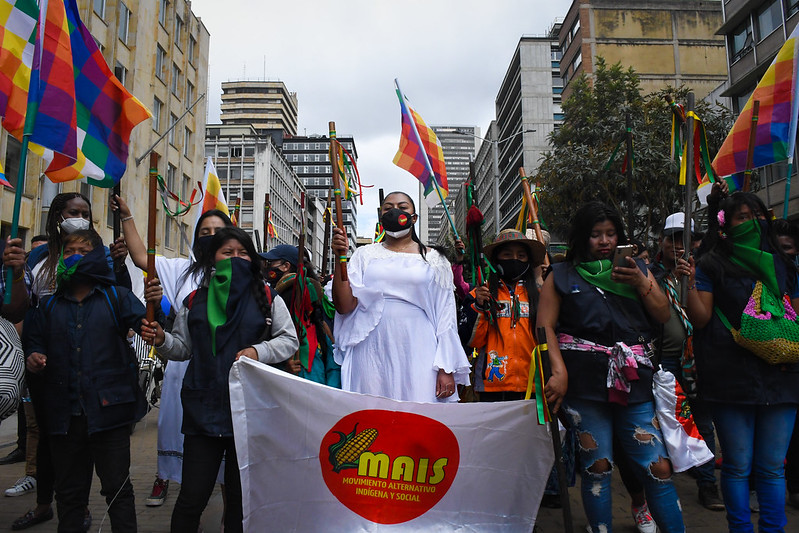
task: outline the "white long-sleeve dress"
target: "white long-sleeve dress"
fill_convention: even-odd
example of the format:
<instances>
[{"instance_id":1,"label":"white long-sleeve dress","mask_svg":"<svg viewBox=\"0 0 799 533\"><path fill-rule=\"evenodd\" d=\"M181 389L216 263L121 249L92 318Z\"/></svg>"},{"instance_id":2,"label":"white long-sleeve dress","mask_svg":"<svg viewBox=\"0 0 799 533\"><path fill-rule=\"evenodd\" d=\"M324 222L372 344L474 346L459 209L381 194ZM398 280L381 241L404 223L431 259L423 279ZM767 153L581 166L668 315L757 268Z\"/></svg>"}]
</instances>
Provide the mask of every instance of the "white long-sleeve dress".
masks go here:
<instances>
[{"instance_id":1,"label":"white long-sleeve dress","mask_svg":"<svg viewBox=\"0 0 799 533\"><path fill-rule=\"evenodd\" d=\"M457 401L457 393L446 399L438 400L435 395L438 369L453 373L457 384L469 384L469 364L458 336L452 271L448 260L434 249L428 249L425 260L419 253L392 252L379 243L358 248L347 265L352 294L359 300L356 309L346 315L335 314L336 361L341 365L342 389L401 400L418 402Z\"/></svg>"}]
</instances>

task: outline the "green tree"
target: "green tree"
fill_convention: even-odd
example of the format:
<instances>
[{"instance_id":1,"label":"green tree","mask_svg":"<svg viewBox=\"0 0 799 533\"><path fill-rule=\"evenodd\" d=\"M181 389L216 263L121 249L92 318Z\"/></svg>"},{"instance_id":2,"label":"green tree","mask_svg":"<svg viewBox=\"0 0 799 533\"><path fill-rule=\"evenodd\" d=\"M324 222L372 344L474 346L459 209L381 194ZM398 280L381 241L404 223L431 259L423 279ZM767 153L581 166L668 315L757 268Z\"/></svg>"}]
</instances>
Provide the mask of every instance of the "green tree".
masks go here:
<instances>
[{"instance_id":1,"label":"green tree","mask_svg":"<svg viewBox=\"0 0 799 533\"><path fill-rule=\"evenodd\" d=\"M594 83L584 74L572 82L570 95L563 103L564 120L562 127L550 135L551 150L543 155L536 177L541 186L541 216L556 235L566 237L574 211L590 200L601 200L617 208L626 223L630 207L626 205L626 178L621 171L625 150L623 142L614 163L606 170L606 165L614 149L624 139L626 114L631 113L634 144L633 200L635 221L632 233L646 242L670 213L683 209L683 188L678 185L678 166L670 155L671 111L664 98L668 93L679 103L686 103L688 89L667 87L656 93L642 96L638 77L632 68L625 69L619 64L608 66L600 56L597 60ZM717 103L697 101L695 111L705 124L712 159L732 125L732 112Z\"/></svg>"}]
</instances>

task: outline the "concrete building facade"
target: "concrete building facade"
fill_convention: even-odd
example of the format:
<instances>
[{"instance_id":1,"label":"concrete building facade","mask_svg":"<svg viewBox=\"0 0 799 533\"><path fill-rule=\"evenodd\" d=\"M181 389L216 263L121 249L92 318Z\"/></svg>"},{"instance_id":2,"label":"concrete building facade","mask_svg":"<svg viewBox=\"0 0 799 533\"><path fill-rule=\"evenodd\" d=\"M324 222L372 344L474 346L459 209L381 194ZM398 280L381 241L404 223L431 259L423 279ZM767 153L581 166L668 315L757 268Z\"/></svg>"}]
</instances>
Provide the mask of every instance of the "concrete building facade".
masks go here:
<instances>
[{"instance_id":1,"label":"concrete building facade","mask_svg":"<svg viewBox=\"0 0 799 533\"><path fill-rule=\"evenodd\" d=\"M267 130L283 130L288 137L297 135L298 107L297 93L288 91L283 81L230 81L221 83L223 93L222 97L220 121L224 124L252 125L258 133Z\"/></svg>"},{"instance_id":2,"label":"concrete building facade","mask_svg":"<svg viewBox=\"0 0 799 533\"><path fill-rule=\"evenodd\" d=\"M698 1L663 2L656 0L574 0L564 19L559 38L562 55L560 70L565 84L564 98L568 96L570 81L582 73L593 74L597 56L603 57L609 65L620 62L622 66L634 68L639 76L642 89L645 94L659 90L668 85L676 87L685 83L702 99L727 78L724 39L715 34L722 22L722 2L718 0Z\"/></svg>"},{"instance_id":3,"label":"concrete building facade","mask_svg":"<svg viewBox=\"0 0 799 533\"><path fill-rule=\"evenodd\" d=\"M726 40L729 78L721 95L730 98L734 114L739 114L781 47L799 22L799 0L729 0L723 3L723 21L717 32ZM757 171L762 188L756 194L781 217L783 212L788 160L762 168ZM799 216L799 190L793 186L790 196L788 210L790 219ZM793 163L792 182L796 181L797 164Z\"/></svg>"},{"instance_id":4,"label":"concrete building facade","mask_svg":"<svg viewBox=\"0 0 799 533\"><path fill-rule=\"evenodd\" d=\"M203 176L203 145L205 134L206 99L200 98L208 83L209 32L185 0L78 0L80 15L98 44L108 65L129 91L151 110L153 118L137 125L131 137L127 170L120 184L122 195L130 206L142 235L146 231L148 207L148 158L137 165L135 161L173 125L172 131L153 148L160 157L158 168L174 192L187 198L193 184ZM43 175L44 167L40 158L30 154L27 161L25 186L20 219L20 234L27 245L34 234L43 233L51 200L57 193L80 191L92 200L93 225L107 243L111 240L113 218L109 206L109 190L89 186L84 179L55 185ZM181 226L190 235L192 231L193 214L175 219L166 216L159 200L157 208L157 253L169 256L187 255L189 249L178 233ZM21 155L21 144L3 130L0 134L0 156L9 179L16 184ZM5 189L0 192L3 237L10 229L14 191Z\"/></svg>"},{"instance_id":5,"label":"concrete building facade","mask_svg":"<svg viewBox=\"0 0 799 533\"><path fill-rule=\"evenodd\" d=\"M295 171L288 163L271 136L259 133L253 125L239 125L207 124L206 133L205 155L212 158L228 204L231 208L241 198L241 210L239 214L240 227L256 238L263 249L269 249L278 244L298 245L301 230L300 195L305 190ZM268 193L277 238L266 241L264 221L265 217L265 201Z\"/></svg>"}]
</instances>

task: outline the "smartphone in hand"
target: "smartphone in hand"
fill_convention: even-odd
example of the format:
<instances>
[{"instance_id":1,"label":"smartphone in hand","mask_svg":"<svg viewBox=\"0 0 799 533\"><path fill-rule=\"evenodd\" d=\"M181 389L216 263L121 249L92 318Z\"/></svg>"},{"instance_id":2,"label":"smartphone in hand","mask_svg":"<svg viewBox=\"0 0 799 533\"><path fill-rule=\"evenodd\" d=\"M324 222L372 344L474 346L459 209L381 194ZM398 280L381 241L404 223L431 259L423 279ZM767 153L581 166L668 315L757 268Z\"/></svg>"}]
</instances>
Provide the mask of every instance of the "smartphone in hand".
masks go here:
<instances>
[{"instance_id":1,"label":"smartphone in hand","mask_svg":"<svg viewBox=\"0 0 799 533\"><path fill-rule=\"evenodd\" d=\"M621 245L616 247L613 263L614 266L623 267L629 267L629 266L625 258L632 257L634 246L632 245Z\"/></svg>"}]
</instances>

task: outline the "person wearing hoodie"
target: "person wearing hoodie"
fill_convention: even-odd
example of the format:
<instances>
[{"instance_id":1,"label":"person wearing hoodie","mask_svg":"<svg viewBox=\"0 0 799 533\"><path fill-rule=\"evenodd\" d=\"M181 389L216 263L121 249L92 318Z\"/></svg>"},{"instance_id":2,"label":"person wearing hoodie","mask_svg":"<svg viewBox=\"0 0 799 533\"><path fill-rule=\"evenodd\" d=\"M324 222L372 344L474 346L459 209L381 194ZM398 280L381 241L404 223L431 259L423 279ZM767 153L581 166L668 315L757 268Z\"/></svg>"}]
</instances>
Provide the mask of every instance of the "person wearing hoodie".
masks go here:
<instances>
[{"instance_id":1,"label":"person wearing hoodie","mask_svg":"<svg viewBox=\"0 0 799 533\"><path fill-rule=\"evenodd\" d=\"M105 496L113 531L137 531L134 496L129 474L131 426L146 414L145 398L138 385L137 362L124 337L130 327L139 333L145 314L145 306L128 289L116 285L98 234L89 230L77 230L66 236L56 269L57 291L41 302L26 329L26 365L29 371L40 376L44 384L42 399L48 414L40 430L50 435L50 448L54 469L59 531L83 531L85 515L94 469L101 481L101 493ZM160 302L161 292L156 280L149 281L145 295L148 301Z\"/></svg>"}]
</instances>

